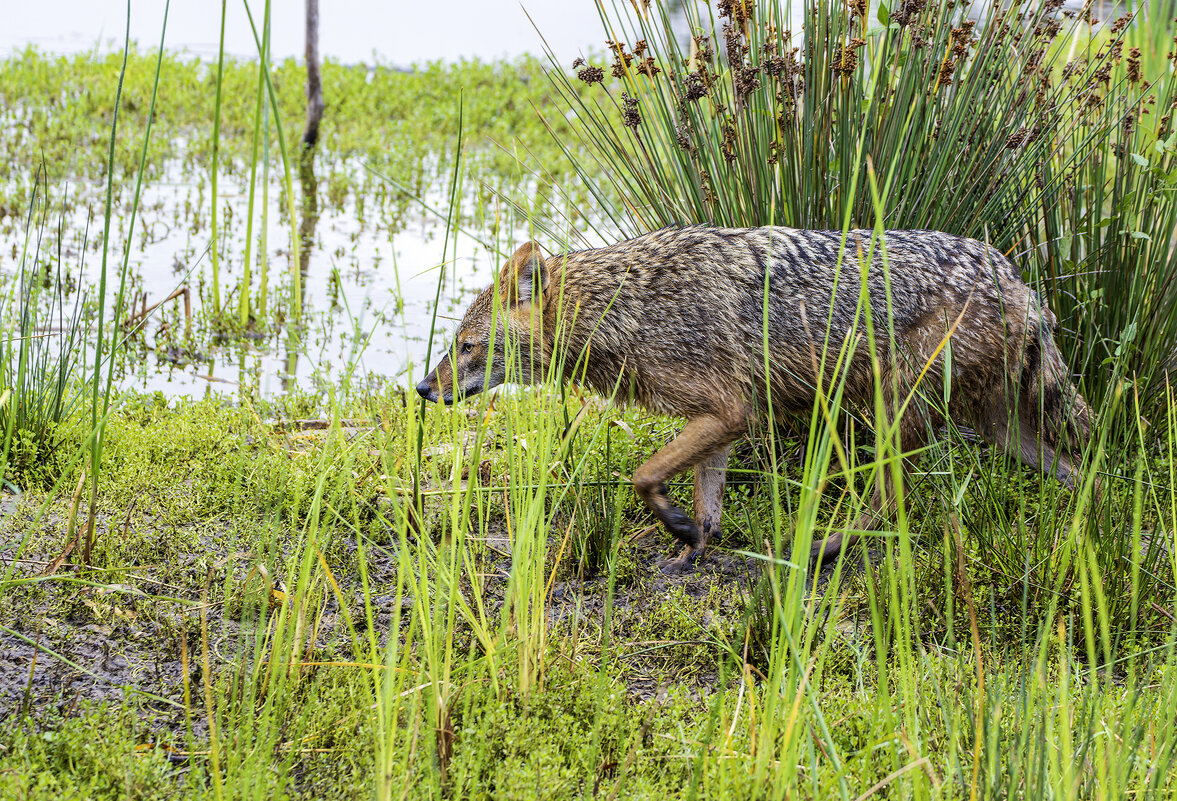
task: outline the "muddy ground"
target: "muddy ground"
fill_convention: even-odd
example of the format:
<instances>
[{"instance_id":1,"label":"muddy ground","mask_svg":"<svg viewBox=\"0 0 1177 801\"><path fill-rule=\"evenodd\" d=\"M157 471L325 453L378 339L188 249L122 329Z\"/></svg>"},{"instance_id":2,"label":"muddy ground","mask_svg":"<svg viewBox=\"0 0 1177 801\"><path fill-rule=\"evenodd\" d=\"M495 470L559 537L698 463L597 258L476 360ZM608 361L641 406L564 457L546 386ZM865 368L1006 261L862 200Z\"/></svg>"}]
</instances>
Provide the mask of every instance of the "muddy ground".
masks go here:
<instances>
[{"instance_id":1,"label":"muddy ground","mask_svg":"<svg viewBox=\"0 0 1177 801\"><path fill-rule=\"evenodd\" d=\"M15 578L29 582L9 590L0 631L0 720L48 709L67 715L82 702L122 702L136 695L155 725L179 732L186 725L183 712L185 661L192 688L201 683L201 612L206 616L213 672L234 669L238 644L253 630L230 600L203 601L204 587L261 586L253 553L216 553L207 577L201 576L196 553L168 566L150 565L113 574L83 570L74 563L76 552L61 560L61 552L25 553L15 560L25 528L35 513L33 504L5 494L0 532L0 563ZM633 579L616 591L612 606L616 629L622 631L661 604L672 591L701 603L708 597L727 599L729 612L736 610L748 596L761 570L761 561L716 547L708 551L692 572L679 576L665 576L655 566L671 548L663 531L653 531L629 543L627 556L635 566ZM634 700L649 698L669 674L706 692L717 680L713 672L685 675L674 669L672 654L659 643L642 641L620 646L627 672L621 677ZM584 581L566 580L554 582L547 615L552 628L596 628L603 624L608 583L604 577ZM510 568L505 540L492 537L484 599L492 616L501 608ZM335 598L326 598L316 645L326 649L350 649L350 640ZM390 587L394 579L396 556L390 548L369 546L368 573L374 587ZM372 596L373 618L383 640L393 622L396 594L377 589ZM336 576L358 610L363 602L358 581L341 573ZM109 534L108 520L97 527L98 537ZM42 525L56 525L48 516Z\"/></svg>"}]
</instances>

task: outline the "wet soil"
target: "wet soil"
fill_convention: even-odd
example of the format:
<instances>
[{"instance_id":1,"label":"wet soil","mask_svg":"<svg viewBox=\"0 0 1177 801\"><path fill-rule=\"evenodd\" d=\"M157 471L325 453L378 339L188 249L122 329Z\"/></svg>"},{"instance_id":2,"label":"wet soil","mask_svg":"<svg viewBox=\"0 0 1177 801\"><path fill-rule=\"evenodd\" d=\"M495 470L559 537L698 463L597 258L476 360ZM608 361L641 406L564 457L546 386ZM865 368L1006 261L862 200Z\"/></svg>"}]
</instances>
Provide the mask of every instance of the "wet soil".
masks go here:
<instances>
[{"instance_id":1,"label":"wet soil","mask_svg":"<svg viewBox=\"0 0 1177 801\"><path fill-rule=\"evenodd\" d=\"M25 531L19 520L30 512L13 495L0 494L0 568L12 578L29 582L9 589L0 621L0 721L51 710L67 715L82 702L122 702L134 698L153 726L181 735L188 725L183 710L186 668L190 694L199 694L202 658L201 612L207 619L209 661L215 673L236 668L238 644L252 640L250 623L241 620L240 599L204 601L205 587L248 586L257 582L255 555L240 553L214 553L206 576L195 554L177 564L120 571L115 575L83 571L73 563L76 553L60 561L61 553L18 553ZM623 632L657 610L673 591L698 602L712 595L730 612L743 606L761 573L763 561L720 548L709 549L689 573L665 576L656 565L670 551L669 539L657 529L629 543L627 557L637 567L614 592L611 608L614 630ZM649 699L672 678L706 695L717 682L714 670L677 670L669 653L646 642L627 644L622 635L615 640L624 681L633 699ZM554 581L546 611L551 629L591 631L603 625L607 603L608 578ZM370 543L366 551L374 625L383 644L396 620L395 553L389 547ZM504 601L510 569L510 554L492 532L483 600L492 619L497 617ZM350 634L335 598L329 597L320 616L316 647L350 649ZM363 598L358 578L339 571L335 576L351 605L357 626L363 626ZM413 600L404 597L400 618L407 625ZM825 566L819 584L827 580L833 566ZM41 526L61 523L46 515ZM110 522L103 520L97 528L105 534ZM699 619L700 632L710 621Z\"/></svg>"}]
</instances>

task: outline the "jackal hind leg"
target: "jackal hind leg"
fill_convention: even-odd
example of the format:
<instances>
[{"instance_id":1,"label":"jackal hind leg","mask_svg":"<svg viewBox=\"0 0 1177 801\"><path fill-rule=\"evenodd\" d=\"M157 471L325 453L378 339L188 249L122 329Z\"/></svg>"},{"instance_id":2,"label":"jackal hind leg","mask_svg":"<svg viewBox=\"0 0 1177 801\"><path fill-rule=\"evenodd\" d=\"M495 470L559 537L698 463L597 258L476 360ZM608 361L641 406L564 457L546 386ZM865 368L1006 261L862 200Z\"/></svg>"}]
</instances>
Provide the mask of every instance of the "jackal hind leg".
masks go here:
<instances>
[{"instance_id":1,"label":"jackal hind leg","mask_svg":"<svg viewBox=\"0 0 1177 801\"><path fill-rule=\"evenodd\" d=\"M663 572L678 573L690 568L701 553L712 533L718 527L726 462L731 443L746 431L746 418L741 409L741 414L728 416L710 415L692 418L676 438L661 449L635 471L633 481L636 491L672 535L684 546L679 555L661 564ZM696 521L670 502L666 494L665 481L693 466L696 467Z\"/></svg>"}]
</instances>

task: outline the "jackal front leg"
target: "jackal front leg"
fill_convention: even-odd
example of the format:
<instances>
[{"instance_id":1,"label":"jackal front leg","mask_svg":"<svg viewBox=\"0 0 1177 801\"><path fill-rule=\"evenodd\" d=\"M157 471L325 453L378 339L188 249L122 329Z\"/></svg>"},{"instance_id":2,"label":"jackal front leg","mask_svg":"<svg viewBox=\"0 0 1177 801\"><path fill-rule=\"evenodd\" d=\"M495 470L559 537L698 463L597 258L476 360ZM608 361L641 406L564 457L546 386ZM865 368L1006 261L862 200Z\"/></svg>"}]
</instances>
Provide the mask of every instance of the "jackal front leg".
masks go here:
<instances>
[{"instance_id":1,"label":"jackal front leg","mask_svg":"<svg viewBox=\"0 0 1177 801\"><path fill-rule=\"evenodd\" d=\"M730 443L695 465L694 498L694 518L700 535L699 552L703 549L711 539L720 534L720 524L727 467L732 447Z\"/></svg>"},{"instance_id":2,"label":"jackal front leg","mask_svg":"<svg viewBox=\"0 0 1177 801\"><path fill-rule=\"evenodd\" d=\"M746 431L747 421L741 410L741 414L727 416L709 415L690 419L680 434L635 471L633 479L635 489L671 534L685 546L678 556L662 565L664 572L675 573L688 569L704 548L713 528L717 527L722 501L723 473L710 468L721 461L725 470L731 443ZM696 491L703 490L696 498L696 513L705 512L701 515L705 531L681 509L671 504L667 496L664 481L695 465L702 475L696 474Z\"/></svg>"}]
</instances>

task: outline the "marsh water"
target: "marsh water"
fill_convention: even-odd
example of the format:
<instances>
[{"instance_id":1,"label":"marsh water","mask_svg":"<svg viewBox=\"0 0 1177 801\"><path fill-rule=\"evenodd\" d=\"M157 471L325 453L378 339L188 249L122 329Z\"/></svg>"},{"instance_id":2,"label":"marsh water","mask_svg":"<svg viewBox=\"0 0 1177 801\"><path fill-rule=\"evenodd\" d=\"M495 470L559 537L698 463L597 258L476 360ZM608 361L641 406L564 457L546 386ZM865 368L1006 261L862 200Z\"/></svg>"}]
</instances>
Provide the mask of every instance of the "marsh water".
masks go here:
<instances>
[{"instance_id":1,"label":"marsh water","mask_svg":"<svg viewBox=\"0 0 1177 801\"><path fill-rule=\"evenodd\" d=\"M227 337L201 330L209 315L211 268L207 186L185 182L180 174L174 180L145 186L130 246L121 328L126 358L121 361L121 388L192 396L243 389L268 397L295 387L312 390L342 381L407 383L442 349L469 299L490 281L511 241L526 238L527 229L501 229L496 238L475 217L459 229L433 212L448 205L445 196L406 201L388 212L395 220L380 220L381 209L370 204L362 212L351 200L338 207L318 198L318 214L311 212L299 191L299 233L303 251L296 265L291 256L291 230L277 186L268 192L264 231L257 210L252 235L255 257L250 278L252 289L246 324ZM0 233L0 272L10 279L22 253L29 264L40 247L38 272L47 274L54 265L60 226L69 305L76 294L85 292L92 305L100 278L102 209L94 204L79 205L63 216L51 208L43 230L14 226ZM222 183L217 201L222 214L220 279L223 313L237 325L246 241L247 190ZM108 260L107 316L116 301L128 215L116 220ZM302 324L290 319L295 286L301 287ZM93 339L93 319L88 322L87 337ZM262 271L267 286L262 304Z\"/></svg>"}]
</instances>

